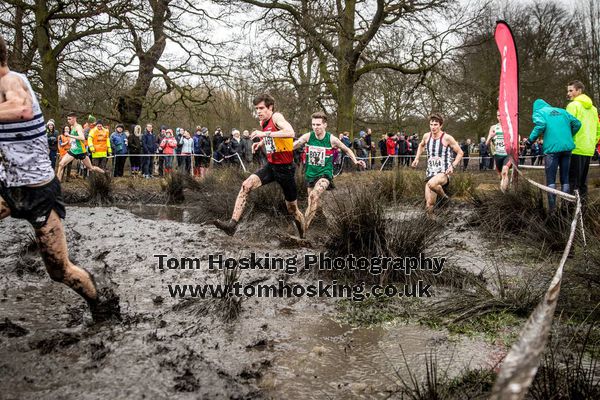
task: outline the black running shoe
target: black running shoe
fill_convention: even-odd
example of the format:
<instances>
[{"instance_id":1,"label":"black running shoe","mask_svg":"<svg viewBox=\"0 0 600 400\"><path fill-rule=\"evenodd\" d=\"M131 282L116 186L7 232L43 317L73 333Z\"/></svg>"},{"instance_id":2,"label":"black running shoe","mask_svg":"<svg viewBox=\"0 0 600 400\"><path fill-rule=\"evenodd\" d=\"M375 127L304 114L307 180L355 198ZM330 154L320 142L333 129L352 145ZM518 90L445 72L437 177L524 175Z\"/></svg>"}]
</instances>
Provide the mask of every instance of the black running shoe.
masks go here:
<instances>
[{"instance_id":1,"label":"black running shoe","mask_svg":"<svg viewBox=\"0 0 600 400\"><path fill-rule=\"evenodd\" d=\"M95 323L99 323L111 320L116 321L120 321L122 320L120 309L119 298L110 288L104 288L98 292L98 299L89 303L91 314Z\"/></svg>"},{"instance_id":2,"label":"black running shoe","mask_svg":"<svg viewBox=\"0 0 600 400\"><path fill-rule=\"evenodd\" d=\"M237 225L237 221L236 221L232 219L230 221L224 222L220 220L214 220L213 223L216 227L220 229L230 236L233 236L236 231Z\"/></svg>"}]
</instances>

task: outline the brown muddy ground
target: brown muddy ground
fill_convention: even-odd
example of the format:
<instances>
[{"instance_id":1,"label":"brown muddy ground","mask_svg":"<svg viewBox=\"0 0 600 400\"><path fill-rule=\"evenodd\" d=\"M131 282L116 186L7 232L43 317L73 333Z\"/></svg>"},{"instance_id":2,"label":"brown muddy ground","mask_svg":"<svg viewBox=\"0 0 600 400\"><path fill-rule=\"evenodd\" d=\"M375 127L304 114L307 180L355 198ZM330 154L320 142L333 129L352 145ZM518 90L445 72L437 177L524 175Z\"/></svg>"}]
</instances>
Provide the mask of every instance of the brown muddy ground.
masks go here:
<instances>
[{"instance_id":1,"label":"brown muddy ground","mask_svg":"<svg viewBox=\"0 0 600 400\"><path fill-rule=\"evenodd\" d=\"M424 365L423 356L432 350L457 372L466 367L490 367L497 359L496 348L481 340L449 337L447 333L409 324L396 324L371 328L356 328L336 322L335 299L245 299L238 319L231 323L224 323L215 308L216 300L185 301L171 298L167 289L169 283L221 282L220 274L203 269L190 271L172 270L159 271L153 254L163 253L175 257L200 257L223 252L234 257L248 255L252 251L280 256L310 253L318 250L304 248L282 249L278 238L293 233L291 225L281 228L261 230L262 242L247 225L232 239L210 227L174 221L170 218L180 219L183 213L174 208L154 207L164 212L147 213L154 219L139 218L126 209L69 207L66 223L71 260L93 272L99 281L110 285L120 297L124 322L91 325L83 301L65 287L49 279L35 249L29 246L31 229L26 223L10 218L0 222L0 397L4 399L38 398L43 399L169 398L188 399L207 398L357 398L368 397L385 398L397 389L396 371L403 373L402 351L417 371ZM279 271L244 271L240 282L269 283L285 277L290 282L307 283L312 277L298 274L289 276ZM257 221L259 225L268 226L267 221Z\"/></svg>"},{"instance_id":2,"label":"brown muddy ground","mask_svg":"<svg viewBox=\"0 0 600 400\"><path fill-rule=\"evenodd\" d=\"M230 323L223 322L219 300L184 300L171 298L166 285L177 283L220 283L222 275L210 270L158 270L155 254L206 259L210 253L236 257L248 256L252 251L260 255L287 256L318 252L320 248L285 247L282 239L294 233L291 223L275 222L264 217L244 222L233 239L210 226L189 223L188 207L130 206L126 210L113 207L69 207L65 222L71 259L94 273L100 283L110 285L120 297L123 322L92 325L83 301L61 284L51 282L31 241L31 229L27 223L9 218L0 223L0 399L105 399L109 398L156 399L252 399L388 398L399 390L399 376L407 377L407 363L415 374L424 375L426 355L435 353L443 368L455 375L467 368L493 368L507 349L501 345L401 321L363 329L340 323L334 299L305 298L275 299L244 298L239 317ZM470 211L461 205L453 209L454 218L436 245L436 255L451 255L452 262L482 276L493 275L492 264L500 263L517 275L521 269L492 256L499 250L466 222ZM275 283L279 278L304 285L316 279L309 274L287 275L280 271L244 271L240 277L241 283ZM323 225L308 237L314 244L327 233ZM388 213L416 213L415 208L404 207ZM428 307L426 301L416 307Z\"/></svg>"}]
</instances>

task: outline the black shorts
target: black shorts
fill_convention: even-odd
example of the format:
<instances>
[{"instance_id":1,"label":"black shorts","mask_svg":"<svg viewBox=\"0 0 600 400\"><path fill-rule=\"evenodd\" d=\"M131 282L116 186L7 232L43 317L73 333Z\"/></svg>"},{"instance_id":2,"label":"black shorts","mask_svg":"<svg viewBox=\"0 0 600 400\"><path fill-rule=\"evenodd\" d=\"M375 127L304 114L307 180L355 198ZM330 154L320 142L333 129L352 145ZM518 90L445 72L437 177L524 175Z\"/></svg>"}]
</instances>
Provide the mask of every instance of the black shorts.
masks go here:
<instances>
[{"instance_id":1,"label":"black shorts","mask_svg":"<svg viewBox=\"0 0 600 400\"><path fill-rule=\"evenodd\" d=\"M510 160L508 156L500 156L496 155L494 156L495 162L495 167L498 172L501 173L502 169L505 165L509 165Z\"/></svg>"},{"instance_id":2,"label":"black shorts","mask_svg":"<svg viewBox=\"0 0 600 400\"><path fill-rule=\"evenodd\" d=\"M450 176L447 176L447 182L443 185L442 186L442 190L443 188L444 192L447 192L447 188L449 187L450 180ZM426 177L425 180L426 183L432 178L437 175L433 175L429 177Z\"/></svg>"},{"instance_id":3,"label":"black shorts","mask_svg":"<svg viewBox=\"0 0 600 400\"><path fill-rule=\"evenodd\" d=\"M87 153L74 154L70 150L66 152L74 158L78 160L83 160L87 157Z\"/></svg>"},{"instance_id":4,"label":"black shorts","mask_svg":"<svg viewBox=\"0 0 600 400\"><path fill-rule=\"evenodd\" d=\"M326 175L321 175L312 180L307 180L305 185L309 188L313 188L320 179L326 179L329 181L329 185L326 190L331 190L335 188L333 181L333 179Z\"/></svg>"},{"instance_id":5,"label":"black shorts","mask_svg":"<svg viewBox=\"0 0 600 400\"><path fill-rule=\"evenodd\" d=\"M34 187L23 186L19 187L7 187L0 183L0 195L7 204L11 211L11 216L14 218L27 220L35 229L39 229L45 226L52 210L56 211L61 220L65 218L66 212L59 181L55 178L50 182L42 186Z\"/></svg>"},{"instance_id":6,"label":"black shorts","mask_svg":"<svg viewBox=\"0 0 600 400\"><path fill-rule=\"evenodd\" d=\"M261 181L262 186L268 184L274 181L278 183L281 187L286 201L292 202L297 200L297 190L295 178L295 166L293 163L289 164L273 164L267 163L267 164L254 173L256 174Z\"/></svg>"}]
</instances>

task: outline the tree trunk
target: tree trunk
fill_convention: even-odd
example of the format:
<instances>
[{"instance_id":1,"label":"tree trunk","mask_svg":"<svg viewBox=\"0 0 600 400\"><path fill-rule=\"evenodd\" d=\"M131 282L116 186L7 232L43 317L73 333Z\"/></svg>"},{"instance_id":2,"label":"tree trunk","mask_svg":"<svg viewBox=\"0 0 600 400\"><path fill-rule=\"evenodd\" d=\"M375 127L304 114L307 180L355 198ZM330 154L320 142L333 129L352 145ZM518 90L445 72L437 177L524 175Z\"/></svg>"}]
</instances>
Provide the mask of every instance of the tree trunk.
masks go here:
<instances>
[{"instance_id":1,"label":"tree trunk","mask_svg":"<svg viewBox=\"0 0 600 400\"><path fill-rule=\"evenodd\" d=\"M48 18L48 9L45 1L40 1L35 9L36 28L35 32L38 45L38 51L41 61L41 68L40 77L42 82L41 95L41 102L42 110L46 119L50 119L61 120L61 109L59 99L57 76L58 68L58 62L57 57L52 46L50 35L51 30Z\"/></svg>"},{"instance_id":2,"label":"tree trunk","mask_svg":"<svg viewBox=\"0 0 600 400\"><path fill-rule=\"evenodd\" d=\"M338 108L337 113L337 129L338 133L345 131L350 132L352 138L353 136L355 103L353 93L354 95L354 86L353 82L340 74L338 85L338 91L337 104Z\"/></svg>"},{"instance_id":3,"label":"tree trunk","mask_svg":"<svg viewBox=\"0 0 600 400\"><path fill-rule=\"evenodd\" d=\"M46 54L42 57L43 63L43 67L41 71L40 77L43 83L41 90L41 104L43 113L46 120L51 118L58 122L62 119L57 79L58 69L58 63L54 57L52 52Z\"/></svg>"},{"instance_id":4,"label":"tree trunk","mask_svg":"<svg viewBox=\"0 0 600 400\"><path fill-rule=\"evenodd\" d=\"M136 42L136 50L139 61L138 77L133 88L117 98L117 110L119 114L119 121L128 127L131 125L137 124L141 115L144 101L152 82L154 69L157 65L163 53L166 46L166 37L164 33L164 26L171 16L169 8L170 0L154 0L150 2L152 13L152 27L154 39L154 43L149 50L144 51L140 42Z\"/></svg>"}]
</instances>

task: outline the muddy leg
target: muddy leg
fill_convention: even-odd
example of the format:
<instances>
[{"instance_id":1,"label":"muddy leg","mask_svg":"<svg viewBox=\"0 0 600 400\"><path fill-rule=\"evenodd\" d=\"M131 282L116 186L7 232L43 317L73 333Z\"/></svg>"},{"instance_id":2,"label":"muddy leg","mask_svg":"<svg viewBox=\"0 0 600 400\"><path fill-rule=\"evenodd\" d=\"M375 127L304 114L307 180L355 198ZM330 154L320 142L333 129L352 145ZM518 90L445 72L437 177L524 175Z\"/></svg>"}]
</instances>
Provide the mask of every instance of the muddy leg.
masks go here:
<instances>
[{"instance_id":1,"label":"muddy leg","mask_svg":"<svg viewBox=\"0 0 600 400\"><path fill-rule=\"evenodd\" d=\"M294 216L294 221L296 226L298 230L299 236L300 238L304 238L305 231L304 227L305 221L304 216L301 212L298 207L297 200L290 202L286 201L286 205L288 212Z\"/></svg>"},{"instance_id":2,"label":"muddy leg","mask_svg":"<svg viewBox=\"0 0 600 400\"><path fill-rule=\"evenodd\" d=\"M239 222L245 208L250 192L255 189L261 186L261 182L258 176L253 174L244 181L235 202L234 210L232 216L232 220Z\"/></svg>"},{"instance_id":3,"label":"muddy leg","mask_svg":"<svg viewBox=\"0 0 600 400\"><path fill-rule=\"evenodd\" d=\"M105 171L103 169L93 165L92 164L88 156L83 161L84 166L89 170L87 171L93 171L99 173L104 173Z\"/></svg>"},{"instance_id":4,"label":"muddy leg","mask_svg":"<svg viewBox=\"0 0 600 400\"><path fill-rule=\"evenodd\" d=\"M0 197L0 220L1 220L7 217L11 214L11 211L7 203Z\"/></svg>"},{"instance_id":5,"label":"muddy leg","mask_svg":"<svg viewBox=\"0 0 600 400\"><path fill-rule=\"evenodd\" d=\"M309 226L313 219L316 213L320 206L320 199L322 195L327 189L330 183L329 180L322 178L315 185L314 189L310 188L308 190L308 203L307 208L305 214L305 219L304 228L305 232L308 230Z\"/></svg>"},{"instance_id":6,"label":"muddy leg","mask_svg":"<svg viewBox=\"0 0 600 400\"><path fill-rule=\"evenodd\" d=\"M509 184L509 176L508 178L509 166L507 165L502 168L501 177L501 183L500 187L502 192L506 192L508 188Z\"/></svg>"},{"instance_id":7,"label":"muddy leg","mask_svg":"<svg viewBox=\"0 0 600 400\"><path fill-rule=\"evenodd\" d=\"M63 175L65 167L71 163L74 159L71 155L67 153L61 159L59 163L57 175L59 182L62 182Z\"/></svg>"},{"instance_id":8,"label":"muddy leg","mask_svg":"<svg viewBox=\"0 0 600 400\"><path fill-rule=\"evenodd\" d=\"M447 197L447 196L442 187L442 186L448 182L448 177L444 174L438 174L431 178L426 184L425 188L426 210L428 213L432 213L434 209L438 195L442 197Z\"/></svg>"},{"instance_id":9,"label":"muddy leg","mask_svg":"<svg viewBox=\"0 0 600 400\"><path fill-rule=\"evenodd\" d=\"M91 305L96 303L98 297L95 283L91 274L85 270L75 265L69 260L66 239L62 222L56 211L52 211L45 226L35 231L39 249L47 270L51 278L55 281L64 283L80 295Z\"/></svg>"}]
</instances>

